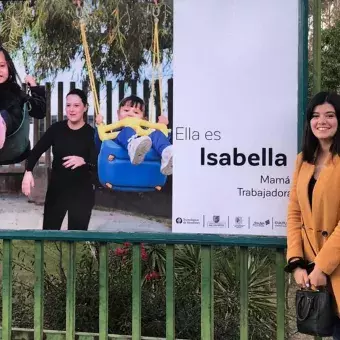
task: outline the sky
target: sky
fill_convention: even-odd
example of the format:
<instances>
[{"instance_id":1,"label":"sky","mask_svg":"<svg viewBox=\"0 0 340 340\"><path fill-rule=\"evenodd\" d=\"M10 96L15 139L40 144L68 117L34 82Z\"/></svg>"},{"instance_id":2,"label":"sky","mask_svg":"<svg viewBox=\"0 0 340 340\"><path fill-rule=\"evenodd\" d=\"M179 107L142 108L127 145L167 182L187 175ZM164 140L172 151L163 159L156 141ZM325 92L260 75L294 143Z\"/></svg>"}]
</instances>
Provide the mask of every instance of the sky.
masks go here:
<instances>
[{"instance_id":1,"label":"sky","mask_svg":"<svg viewBox=\"0 0 340 340\"><path fill-rule=\"evenodd\" d=\"M58 111L57 90L58 82L64 82L64 95L65 97L70 88L69 87L70 82L74 81L76 83L76 87L81 87L81 73L83 62L80 58L77 58L71 65L70 69L60 73L54 78L49 78L42 80L41 85L45 84L47 82L51 82L52 89L51 108L52 116L56 116ZM172 69L172 64L165 61L163 65L163 102L164 115L168 115L167 110L166 112L167 107L165 103L166 87L167 89L166 83L168 79L172 77L173 70ZM119 101L118 98L118 85L113 76L108 76L107 79L113 82L112 104L113 110L112 117L113 123L117 118L116 113ZM26 74L23 60L18 52L16 57L13 58L14 63L22 82ZM101 112L106 122L106 90L102 87L100 94L100 100ZM152 80L152 64L142 70L142 73L146 79ZM88 99L90 108L89 111L89 116L94 115L92 92L91 92ZM137 95L143 97L143 90L141 82L137 87ZM30 138L32 144L33 142L33 124L31 124L30 133ZM131 89L127 88L125 92L127 96L131 93ZM29 60L30 65L35 63ZM152 104L150 100L149 106L150 108ZM32 76L35 76L32 71ZM64 104L65 106L65 99Z\"/></svg>"},{"instance_id":2,"label":"sky","mask_svg":"<svg viewBox=\"0 0 340 340\"><path fill-rule=\"evenodd\" d=\"M57 90L58 82L64 82L64 95L66 95L69 90L69 85L72 81L76 82L76 87L81 87L81 72L83 65L83 61L78 57L71 65L70 70L61 72L54 78L49 78L42 80L41 84L45 84L47 82L51 82L52 88L51 111L53 115L57 115L58 106L57 97ZM166 61L164 61L163 66L163 98L165 98L166 83L168 79L172 77L172 65ZM116 112L118 105L118 85L113 76L108 76L107 79L113 81L113 92L112 96L113 113ZM23 80L25 76L25 69L22 59L19 54L13 60L20 77ZM101 112L106 118L106 92L105 87L102 87L100 93ZM150 65L141 70L143 76L151 81L152 77L152 66ZM89 95L89 103L90 107L89 114L93 114L93 106L92 91ZM139 82L137 89L137 95L143 97L143 91L142 84ZM126 88L126 95L131 94L131 88ZM164 111L167 105L163 105ZM155 74L155 79L157 79L157 74ZM166 110L163 114L167 115ZM31 75L34 76L33 71ZM29 61L30 65L31 61ZM114 113L113 118L114 120Z\"/></svg>"}]
</instances>

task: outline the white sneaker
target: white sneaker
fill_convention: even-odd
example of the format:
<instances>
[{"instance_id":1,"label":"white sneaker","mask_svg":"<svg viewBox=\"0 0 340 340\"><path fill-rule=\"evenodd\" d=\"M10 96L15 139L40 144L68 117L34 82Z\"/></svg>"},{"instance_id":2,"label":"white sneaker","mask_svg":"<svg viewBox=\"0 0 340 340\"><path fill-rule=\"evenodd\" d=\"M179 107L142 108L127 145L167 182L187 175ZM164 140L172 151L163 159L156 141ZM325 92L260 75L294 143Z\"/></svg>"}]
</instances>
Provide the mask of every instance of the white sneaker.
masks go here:
<instances>
[{"instance_id":1,"label":"white sneaker","mask_svg":"<svg viewBox=\"0 0 340 340\"><path fill-rule=\"evenodd\" d=\"M2 149L4 145L6 137L6 124L4 120L0 114L0 149Z\"/></svg>"},{"instance_id":2,"label":"white sneaker","mask_svg":"<svg viewBox=\"0 0 340 340\"><path fill-rule=\"evenodd\" d=\"M161 173L166 176L172 175L173 167L173 146L171 145L164 149L162 153L161 166Z\"/></svg>"},{"instance_id":3,"label":"white sneaker","mask_svg":"<svg viewBox=\"0 0 340 340\"><path fill-rule=\"evenodd\" d=\"M142 136L133 139L129 142L128 147L128 152L130 159L131 163L135 165L142 163L144 160L145 156L149 151L152 145L152 142L149 136Z\"/></svg>"}]
</instances>

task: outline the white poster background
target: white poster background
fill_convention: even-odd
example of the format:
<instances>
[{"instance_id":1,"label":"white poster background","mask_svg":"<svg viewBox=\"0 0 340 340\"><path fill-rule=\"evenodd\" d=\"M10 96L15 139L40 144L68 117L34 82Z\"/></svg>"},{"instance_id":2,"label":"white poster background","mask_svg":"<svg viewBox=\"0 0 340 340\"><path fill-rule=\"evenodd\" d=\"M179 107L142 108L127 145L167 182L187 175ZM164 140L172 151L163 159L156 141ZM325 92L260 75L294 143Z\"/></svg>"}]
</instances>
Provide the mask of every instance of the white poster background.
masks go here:
<instances>
[{"instance_id":1,"label":"white poster background","mask_svg":"<svg viewBox=\"0 0 340 340\"><path fill-rule=\"evenodd\" d=\"M297 151L298 69L298 0L174 0L174 148L175 152L173 182L173 232L286 236L286 217L288 197L265 197L240 195L240 189L262 191L289 191L290 187L286 180L291 178ZM248 156L252 153L262 154L262 148L273 148L273 155L283 152L287 157L287 166L251 166L247 163L242 166L201 165L201 150L203 146L206 153L229 153L232 158L234 148ZM208 131L221 133L221 140L206 140L205 135ZM199 132L199 140L188 139L190 127L191 137L194 130ZM261 176L272 178L271 183L261 183ZM188 136L183 136L184 130Z\"/></svg>"}]
</instances>

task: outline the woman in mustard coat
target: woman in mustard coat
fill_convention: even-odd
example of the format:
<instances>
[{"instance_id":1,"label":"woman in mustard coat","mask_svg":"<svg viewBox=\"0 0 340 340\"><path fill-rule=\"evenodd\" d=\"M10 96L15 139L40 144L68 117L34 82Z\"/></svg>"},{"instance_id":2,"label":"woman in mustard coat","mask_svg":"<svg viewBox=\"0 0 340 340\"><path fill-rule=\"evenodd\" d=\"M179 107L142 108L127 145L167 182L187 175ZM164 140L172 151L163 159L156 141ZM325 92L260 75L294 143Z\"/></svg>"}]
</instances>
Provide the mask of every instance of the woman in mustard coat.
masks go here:
<instances>
[{"instance_id":1,"label":"woman in mustard coat","mask_svg":"<svg viewBox=\"0 0 340 340\"><path fill-rule=\"evenodd\" d=\"M307 109L307 116L304 134L302 152L297 156L295 172L293 176L288 209L287 224L287 255L288 265L293 273L296 283L303 288L312 286L319 287L327 285L327 275L332 286L339 315L340 297L340 154L340 132L338 123L340 118L340 96L334 93L319 92L311 101ZM334 340L340 340L340 319L334 330ZM308 261L311 265L307 267L299 265Z\"/></svg>"}]
</instances>

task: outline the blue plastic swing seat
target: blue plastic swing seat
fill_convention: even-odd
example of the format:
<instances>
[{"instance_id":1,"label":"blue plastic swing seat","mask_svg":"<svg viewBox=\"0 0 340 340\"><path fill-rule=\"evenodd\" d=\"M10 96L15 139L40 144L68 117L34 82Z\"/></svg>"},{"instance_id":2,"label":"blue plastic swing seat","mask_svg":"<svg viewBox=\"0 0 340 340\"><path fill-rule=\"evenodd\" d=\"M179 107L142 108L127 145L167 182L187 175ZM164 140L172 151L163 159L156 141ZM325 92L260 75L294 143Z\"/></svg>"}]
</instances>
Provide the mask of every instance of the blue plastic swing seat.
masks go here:
<instances>
[{"instance_id":1,"label":"blue plastic swing seat","mask_svg":"<svg viewBox=\"0 0 340 340\"><path fill-rule=\"evenodd\" d=\"M160 170L161 161L159 156L152 148L147 154L143 162L138 165L132 165L127 151L112 140L102 141L101 149L98 158L98 174L100 183L104 186L116 191L144 192L159 189L164 186L167 177L161 173Z\"/></svg>"}]
</instances>

